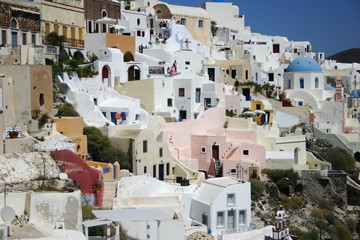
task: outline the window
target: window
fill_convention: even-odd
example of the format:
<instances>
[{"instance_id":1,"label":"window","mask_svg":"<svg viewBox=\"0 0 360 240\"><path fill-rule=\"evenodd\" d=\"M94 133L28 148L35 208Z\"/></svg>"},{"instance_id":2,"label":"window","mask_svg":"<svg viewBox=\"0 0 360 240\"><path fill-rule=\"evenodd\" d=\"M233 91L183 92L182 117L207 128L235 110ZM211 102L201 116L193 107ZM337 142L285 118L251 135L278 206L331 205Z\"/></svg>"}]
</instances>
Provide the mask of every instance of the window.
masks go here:
<instances>
[{"instance_id":1,"label":"window","mask_svg":"<svg viewBox=\"0 0 360 240\"><path fill-rule=\"evenodd\" d=\"M145 175L146 172L147 174L147 168L148 167L144 166L144 171L143 169Z\"/></svg>"},{"instance_id":2,"label":"window","mask_svg":"<svg viewBox=\"0 0 360 240\"><path fill-rule=\"evenodd\" d=\"M170 174L170 163L166 163L166 175L169 176Z\"/></svg>"},{"instance_id":3,"label":"window","mask_svg":"<svg viewBox=\"0 0 360 240\"><path fill-rule=\"evenodd\" d=\"M167 101L167 105L168 107L172 107L173 106L172 102L172 98L168 98Z\"/></svg>"},{"instance_id":4,"label":"window","mask_svg":"<svg viewBox=\"0 0 360 240\"><path fill-rule=\"evenodd\" d=\"M227 195L227 205L229 206L231 206L235 205L235 194L233 193L231 193Z\"/></svg>"},{"instance_id":5,"label":"window","mask_svg":"<svg viewBox=\"0 0 360 240\"><path fill-rule=\"evenodd\" d=\"M161 14L162 12L159 8L156 12L156 14Z\"/></svg>"},{"instance_id":6,"label":"window","mask_svg":"<svg viewBox=\"0 0 360 240\"><path fill-rule=\"evenodd\" d=\"M294 50L294 53L297 53L298 51L296 47Z\"/></svg>"},{"instance_id":7,"label":"window","mask_svg":"<svg viewBox=\"0 0 360 240\"><path fill-rule=\"evenodd\" d=\"M40 106L43 106L45 102L44 95L42 92L39 96L39 102Z\"/></svg>"},{"instance_id":8,"label":"window","mask_svg":"<svg viewBox=\"0 0 360 240\"><path fill-rule=\"evenodd\" d=\"M31 35L31 40L33 45L35 46L36 44L36 35L37 34L33 33Z\"/></svg>"},{"instance_id":9,"label":"window","mask_svg":"<svg viewBox=\"0 0 360 240\"><path fill-rule=\"evenodd\" d=\"M261 104L256 104L256 110L261 110Z\"/></svg>"},{"instance_id":10,"label":"window","mask_svg":"<svg viewBox=\"0 0 360 240\"><path fill-rule=\"evenodd\" d=\"M190 61L185 61L185 65L190 65Z\"/></svg>"},{"instance_id":11,"label":"window","mask_svg":"<svg viewBox=\"0 0 360 240\"><path fill-rule=\"evenodd\" d=\"M7 40L6 36L7 38L7 34L6 30L2 30L1 33L2 37L1 35L2 43L3 44L7 44Z\"/></svg>"},{"instance_id":12,"label":"window","mask_svg":"<svg viewBox=\"0 0 360 240\"><path fill-rule=\"evenodd\" d=\"M199 28L203 28L203 20L198 20L198 26Z\"/></svg>"},{"instance_id":13,"label":"window","mask_svg":"<svg viewBox=\"0 0 360 240\"><path fill-rule=\"evenodd\" d=\"M142 31L142 37L145 37L145 31Z\"/></svg>"},{"instance_id":14,"label":"window","mask_svg":"<svg viewBox=\"0 0 360 240\"><path fill-rule=\"evenodd\" d=\"M137 32L137 36L140 37L141 37L141 31L138 30Z\"/></svg>"},{"instance_id":15,"label":"window","mask_svg":"<svg viewBox=\"0 0 360 240\"><path fill-rule=\"evenodd\" d=\"M156 178L156 165L153 165L153 177Z\"/></svg>"},{"instance_id":16,"label":"window","mask_svg":"<svg viewBox=\"0 0 360 240\"><path fill-rule=\"evenodd\" d=\"M163 157L163 148L159 148L159 157Z\"/></svg>"},{"instance_id":17,"label":"window","mask_svg":"<svg viewBox=\"0 0 360 240\"><path fill-rule=\"evenodd\" d=\"M222 210L222 212L217 212L217 228L224 228L225 225L224 224L225 220L224 222L225 218L225 214Z\"/></svg>"},{"instance_id":18,"label":"window","mask_svg":"<svg viewBox=\"0 0 360 240\"><path fill-rule=\"evenodd\" d=\"M48 35L50 32L50 23L45 23L45 35Z\"/></svg>"},{"instance_id":19,"label":"window","mask_svg":"<svg viewBox=\"0 0 360 240\"><path fill-rule=\"evenodd\" d=\"M304 87L304 78L300 78L299 83L301 89L305 88Z\"/></svg>"},{"instance_id":20,"label":"window","mask_svg":"<svg viewBox=\"0 0 360 240\"><path fill-rule=\"evenodd\" d=\"M11 22L11 26L13 29L17 29L18 27L17 21L14 19L12 19Z\"/></svg>"},{"instance_id":21,"label":"window","mask_svg":"<svg viewBox=\"0 0 360 240\"><path fill-rule=\"evenodd\" d=\"M319 79L317 76L315 79L315 88L319 88Z\"/></svg>"},{"instance_id":22,"label":"window","mask_svg":"<svg viewBox=\"0 0 360 240\"><path fill-rule=\"evenodd\" d=\"M201 95L201 88L196 88L196 92L195 101L196 103L200 103Z\"/></svg>"},{"instance_id":23,"label":"window","mask_svg":"<svg viewBox=\"0 0 360 240\"><path fill-rule=\"evenodd\" d=\"M301 101L299 101L298 104L298 106L303 106L303 102Z\"/></svg>"},{"instance_id":24,"label":"window","mask_svg":"<svg viewBox=\"0 0 360 240\"><path fill-rule=\"evenodd\" d=\"M181 25L185 25L186 23L186 19L185 18L181 18L180 23Z\"/></svg>"},{"instance_id":25,"label":"window","mask_svg":"<svg viewBox=\"0 0 360 240\"><path fill-rule=\"evenodd\" d=\"M179 97L184 97L185 95L185 88L179 88Z\"/></svg>"},{"instance_id":26,"label":"window","mask_svg":"<svg viewBox=\"0 0 360 240\"><path fill-rule=\"evenodd\" d=\"M27 45L27 33L22 33L22 45Z\"/></svg>"},{"instance_id":27,"label":"window","mask_svg":"<svg viewBox=\"0 0 360 240\"><path fill-rule=\"evenodd\" d=\"M206 153L206 148L205 147L201 147L201 153Z\"/></svg>"},{"instance_id":28,"label":"window","mask_svg":"<svg viewBox=\"0 0 360 240\"><path fill-rule=\"evenodd\" d=\"M148 142L146 141L147 140L143 141L143 153L147 153L147 149L148 145L147 147Z\"/></svg>"},{"instance_id":29,"label":"window","mask_svg":"<svg viewBox=\"0 0 360 240\"><path fill-rule=\"evenodd\" d=\"M137 22L138 27L140 24L140 19L138 17Z\"/></svg>"},{"instance_id":30,"label":"window","mask_svg":"<svg viewBox=\"0 0 360 240\"><path fill-rule=\"evenodd\" d=\"M268 75L269 81L272 81L270 82L274 81L274 73L269 73Z\"/></svg>"},{"instance_id":31,"label":"window","mask_svg":"<svg viewBox=\"0 0 360 240\"><path fill-rule=\"evenodd\" d=\"M208 217L204 212L202 215L202 224L207 225L208 225Z\"/></svg>"},{"instance_id":32,"label":"window","mask_svg":"<svg viewBox=\"0 0 360 240\"><path fill-rule=\"evenodd\" d=\"M291 87L291 81L292 80L288 79L288 84L287 89L290 89Z\"/></svg>"},{"instance_id":33,"label":"window","mask_svg":"<svg viewBox=\"0 0 360 240\"><path fill-rule=\"evenodd\" d=\"M245 73L245 79L248 79L248 70L246 70Z\"/></svg>"},{"instance_id":34,"label":"window","mask_svg":"<svg viewBox=\"0 0 360 240\"><path fill-rule=\"evenodd\" d=\"M92 22L90 21L88 21L88 32L91 33L92 33Z\"/></svg>"},{"instance_id":35,"label":"window","mask_svg":"<svg viewBox=\"0 0 360 240\"><path fill-rule=\"evenodd\" d=\"M102 13L102 17L104 17L102 18L107 17L107 13L106 10L103 10Z\"/></svg>"},{"instance_id":36,"label":"window","mask_svg":"<svg viewBox=\"0 0 360 240\"><path fill-rule=\"evenodd\" d=\"M249 150L243 150L243 155L249 155Z\"/></svg>"},{"instance_id":37,"label":"window","mask_svg":"<svg viewBox=\"0 0 360 240\"><path fill-rule=\"evenodd\" d=\"M237 73L236 69L232 69L231 72L231 77L235 79L237 74Z\"/></svg>"},{"instance_id":38,"label":"window","mask_svg":"<svg viewBox=\"0 0 360 240\"><path fill-rule=\"evenodd\" d=\"M240 210L239 213L239 225L246 225L246 210Z\"/></svg>"}]
</instances>

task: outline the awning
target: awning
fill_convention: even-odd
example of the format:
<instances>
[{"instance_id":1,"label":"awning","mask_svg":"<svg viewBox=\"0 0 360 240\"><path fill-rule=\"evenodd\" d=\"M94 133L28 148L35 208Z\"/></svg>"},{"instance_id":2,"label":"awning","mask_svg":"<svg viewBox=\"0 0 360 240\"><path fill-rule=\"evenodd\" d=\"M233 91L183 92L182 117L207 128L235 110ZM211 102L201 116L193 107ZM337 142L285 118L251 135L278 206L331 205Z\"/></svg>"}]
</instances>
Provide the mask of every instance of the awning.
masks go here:
<instances>
[{"instance_id":1,"label":"awning","mask_svg":"<svg viewBox=\"0 0 360 240\"><path fill-rule=\"evenodd\" d=\"M102 18L97 20L96 19L95 23L102 24L112 24L116 23L116 20L111 18L105 17Z\"/></svg>"},{"instance_id":2,"label":"awning","mask_svg":"<svg viewBox=\"0 0 360 240\"><path fill-rule=\"evenodd\" d=\"M117 30L122 30L126 29L126 27L119 24L111 24L110 27L112 27Z\"/></svg>"}]
</instances>

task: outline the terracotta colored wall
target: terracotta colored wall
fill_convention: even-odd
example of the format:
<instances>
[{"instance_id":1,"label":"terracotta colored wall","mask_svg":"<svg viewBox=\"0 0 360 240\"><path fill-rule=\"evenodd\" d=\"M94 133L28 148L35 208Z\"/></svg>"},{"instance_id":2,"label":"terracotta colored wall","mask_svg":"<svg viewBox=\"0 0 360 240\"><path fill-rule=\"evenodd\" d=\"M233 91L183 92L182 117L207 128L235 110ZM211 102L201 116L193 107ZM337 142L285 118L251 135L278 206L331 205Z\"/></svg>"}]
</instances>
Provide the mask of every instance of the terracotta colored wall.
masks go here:
<instances>
[{"instance_id":1,"label":"terracotta colored wall","mask_svg":"<svg viewBox=\"0 0 360 240\"><path fill-rule=\"evenodd\" d=\"M135 59L135 37L131 36L124 35L110 34L106 34L106 48L109 48L116 47L125 55L126 52L131 52Z\"/></svg>"},{"instance_id":2,"label":"terracotta colored wall","mask_svg":"<svg viewBox=\"0 0 360 240\"><path fill-rule=\"evenodd\" d=\"M31 104L31 110L36 109L41 110L41 114L50 114L52 110L53 104L53 87L52 74L52 70L50 66L43 66L35 65L30 67L30 82ZM40 102L40 94L44 94L44 103L41 107Z\"/></svg>"},{"instance_id":3,"label":"terracotta colored wall","mask_svg":"<svg viewBox=\"0 0 360 240\"><path fill-rule=\"evenodd\" d=\"M95 206L102 206L103 199L104 185L102 180L103 178L102 173L97 169L91 167L86 164L86 162L74 153L70 151L66 150L59 151L53 151L52 156L56 161L64 167L64 171L68 176L71 179L79 185L82 193L87 194L95 194ZM101 181L101 186L98 191L94 191L93 186L97 181Z\"/></svg>"}]
</instances>

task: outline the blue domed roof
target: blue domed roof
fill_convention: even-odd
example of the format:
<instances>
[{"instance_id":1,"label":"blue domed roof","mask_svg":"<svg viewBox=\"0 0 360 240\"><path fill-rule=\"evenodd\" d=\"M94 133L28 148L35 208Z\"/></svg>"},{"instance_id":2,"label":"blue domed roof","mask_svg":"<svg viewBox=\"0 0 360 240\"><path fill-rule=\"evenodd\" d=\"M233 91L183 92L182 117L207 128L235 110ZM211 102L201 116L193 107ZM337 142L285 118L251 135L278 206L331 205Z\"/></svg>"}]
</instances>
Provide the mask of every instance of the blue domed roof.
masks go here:
<instances>
[{"instance_id":1,"label":"blue domed roof","mask_svg":"<svg viewBox=\"0 0 360 240\"><path fill-rule=\"evenodd\" d=\"M358 91L356 90L352 91L350 94L350 98L360 98L360 95Z\"/></svg>"},{"instance_id":2,"label":"blue domed roof","mask_svg":"<svg viewBox=\"0 0 360 240\"><path fill-rule=\"evenodd\" d=\"M320 66L316 61L311 58L305 57L299 57L301 58L297 58L294 60L288 65L287 72L322 72L322 68Z\"/></svg>"}]
</instances>

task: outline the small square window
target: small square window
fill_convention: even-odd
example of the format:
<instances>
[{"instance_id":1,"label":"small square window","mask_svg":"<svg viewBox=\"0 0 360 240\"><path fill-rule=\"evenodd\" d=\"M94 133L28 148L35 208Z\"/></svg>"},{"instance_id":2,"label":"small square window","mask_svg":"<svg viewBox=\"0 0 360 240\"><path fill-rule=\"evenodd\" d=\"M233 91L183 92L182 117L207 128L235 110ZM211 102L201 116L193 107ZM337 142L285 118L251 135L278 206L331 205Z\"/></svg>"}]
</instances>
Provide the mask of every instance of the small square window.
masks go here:
<instances>
[{"instance_id":1,"label":"small square window","mask_svg":"<svg viewBox=\"0 0 360 240\"><path fill-rule=\"evenodd\" d=\"M172 102L172 98L168 98L167 101L167 105L168 107L172 107L173 106Z\"/></svg>"},{"instance_id":2,"label":"small square window","mask_svg":"<svg viewBox=\"0 0 360 240\"><path fill-rule=\"evenodd\" d=\"M185 95L185 88L179 88L179 97L184 97Z\"/></svg>"},{"instance_id":3,"label":"small square window","mask_svg":"<svg viewBox=\"0 0 360 240\"><path fill-rule=\"evenodd\" d=\"M235 194L233 193L231 193L227 195L227 205L229 206L231 206L235 205Z\"/></svg>"},{"instance_id":4,"label":"small square window","mask_svg":"<svg viewBox=\"0 0 360 240\"><path fill-rule=\"evenodd\" d=\"M186 23L186 19L185 18L181 18L180 24L183 25L187 24Z\"/></svg>"},{"instance_id":5,"label":"small square window","mask_svg":"<svg viewBox=\"0 0 360 240\"><path fill-rule=\"evenodd\" d=\"M190 65L190 61L185 61L185 65Z\"/></svg>"},{"instance_id":6,"label":"small square window","mask_svg":"<svg viewBox=\"0 0 360 240\"><path fill-rule=\"evenodd\" d=\"M205 147L201 147L201 153L206 153L206 148Z\"/></svg>"},{"instance_id":7,"label":"small square window","mask_svg":"<svg viewBox=\"0 0 360 240\"><path fill-rule=\"evenodd\" d=\"M249 155L249 150L243 150L243 155Z\"/></svg>"}]
</instances>

